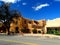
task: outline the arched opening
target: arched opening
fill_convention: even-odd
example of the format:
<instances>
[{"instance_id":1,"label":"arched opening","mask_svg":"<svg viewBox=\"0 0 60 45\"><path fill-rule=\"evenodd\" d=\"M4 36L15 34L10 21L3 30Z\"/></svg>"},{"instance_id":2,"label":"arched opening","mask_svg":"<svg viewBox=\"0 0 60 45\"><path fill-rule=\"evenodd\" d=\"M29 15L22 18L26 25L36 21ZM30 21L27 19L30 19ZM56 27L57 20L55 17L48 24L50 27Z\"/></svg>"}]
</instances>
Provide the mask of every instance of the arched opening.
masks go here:
<instances>
[{"instance_id":1,"label":"arched opening","mask_svg":"<svg viewBox=\"0 0 60 45\"><path fill-rule=\"evenodd\" d=\"M19 33L19 30L18 29L20 28L16 27L15 32L15 33Z\"/></svg>"},{"instance_id":2,"label":"arched opening","mask_svg":"<svg viewBox=\"0 0 60 45\"><path fill-rule=\"evenodd\" d=\"M21 32L26 33L30 33L30 30L28 29L22 29Z\"/></svg>"},{"instance_id":3,"label":"arched opening","mask_svg":"<svg viewBox=\"0 0 60 45\"><path fill-rule=\"evenodd\" d=\"M38 33L41 33L41 31L38 31Z\"/></svg>"}]
</instances>

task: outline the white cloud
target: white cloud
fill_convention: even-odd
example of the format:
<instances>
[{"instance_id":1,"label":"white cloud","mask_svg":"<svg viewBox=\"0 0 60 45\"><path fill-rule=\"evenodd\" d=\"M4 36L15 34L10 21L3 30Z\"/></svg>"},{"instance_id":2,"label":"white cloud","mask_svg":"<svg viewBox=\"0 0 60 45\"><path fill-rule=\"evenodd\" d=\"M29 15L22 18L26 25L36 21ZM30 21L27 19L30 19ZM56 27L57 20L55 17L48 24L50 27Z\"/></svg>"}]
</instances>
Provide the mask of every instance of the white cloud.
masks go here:
<instances>
[{"instance_id":1,"label":"white cloud","mask_svg":"<svg viewBox=\"0 0 60 45\"><path fill-rule=\"evenodd\" d=\"M26 5L28 3L22 3L22 5Z\"/></svg>"},{"instance_id":2,"label":"white cloud","mask_svg":"<svg viewBox=\"0 0 60 45\"><path fill-rule=\"evenodd\" d=\"M5 2L6 3L15 3L19 1L22 1L20 0L0 0L1 1Z\"/></svg>"},{"instance_id":3,"label":"white cloud","mask_svg":"<svg viewBox=\"0 0 60 45\"><path fill-rule=\"evenodd\" d=\"M42 4L35 7L31 7L36 10L36 11L44 7L49 6L49 4L47 2L46 4Z\"/></svg>"}]
</instances>

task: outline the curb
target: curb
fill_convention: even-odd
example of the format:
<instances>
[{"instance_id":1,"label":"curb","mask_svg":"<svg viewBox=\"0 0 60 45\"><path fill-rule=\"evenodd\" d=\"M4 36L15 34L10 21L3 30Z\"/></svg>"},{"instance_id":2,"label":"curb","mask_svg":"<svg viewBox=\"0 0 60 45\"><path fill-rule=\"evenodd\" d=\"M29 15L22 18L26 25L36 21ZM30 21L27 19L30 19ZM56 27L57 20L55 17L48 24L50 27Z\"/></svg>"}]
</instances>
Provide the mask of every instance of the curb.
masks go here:
<instances>
[{"instance_id":1,"label":"curb","mask_svg":"<svg viewBox=\"0 0 60 45\"><path fill-rule=\"evenodd\" d=\"M44 35L40 34L25 34L21 36L28 36L31 37L29 36L34 37L41 37L52 38L56 38L60 39L60 36L49 34L42 34ZM2 36L8 35L5 33L0 33L1 37ZM20 36L22 35L20 34L16 34L19 36ZM14 36L16 36L15 34ZM12 34L12 36L13 36L13 35Z\"/></svg>"},{"instance_id":2,"label":"curb","mask_svg":"<svg viewBox=\"0 0 60 45\"><path fill-rule=\"evenodd\" d=\"M24 34L24 36L28 36L37 37L41 37L52 38L56 38L60 39L60 36L49 34L43 34L45 35L39 34Z\"/></svg>"}]
</instances>

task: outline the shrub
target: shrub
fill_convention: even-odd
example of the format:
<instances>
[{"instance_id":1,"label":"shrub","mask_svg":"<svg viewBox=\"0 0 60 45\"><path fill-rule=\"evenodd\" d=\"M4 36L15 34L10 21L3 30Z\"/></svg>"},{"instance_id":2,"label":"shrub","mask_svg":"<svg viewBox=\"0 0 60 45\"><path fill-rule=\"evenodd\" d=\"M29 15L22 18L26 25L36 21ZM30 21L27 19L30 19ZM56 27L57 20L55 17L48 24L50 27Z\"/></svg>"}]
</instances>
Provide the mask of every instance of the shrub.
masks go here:
<instances>
[{"instance_id":1,"label":"shrub","mask_svg":"<svg viewBox=\"0 0 60 45\"><path fill-rule=\"evenodd\" d=\"M38 33L41 33L41 31L38 31Z\"/></svg>"},{"instance_id":2,"label":"shrub","mask_svg":"<svg viewBox=\"0 0 60 45\"><path fill-rule=\"evenodd\" d=\"M56 30L50 30L46 33L49 34L51 34L60 35L60 31Z\"/></svg>"},{"instance_id":3,"label":"shrub","mask_svg":"<svg viewBox=\"0 0 60 45\"><path fill-rule=\"evenodd\" d=\"M22 29L21 32L26 33L30 33L29 29Z\"/></svg>"},{"instance_id":4,"label":"shrub","mask_svg":"<svg viewBox=\"0 0 60 45\"><path fill-rule=\"evenodd\" d=\"M0 27L4 26L2 25L4 24L0 23Z\"/></svg>"},{"instance_id":5,"label":"shrub","mask_svg":"<svg viewBox=\"0 0 60 45\"><path fill-rule=\"evenodd\" d=\"M47 34L54 34L55 32L55 30L48 30Z\"/></svg>"},{"instance_id":6,"label":"shrub","mask_svg":"<svg viewBox=\"0 0 60 45\"><path fill-rule=\"evenodd\" d=\"M60 31L56 31L58 32L54 35L60 35Z\"/></svg>"},{"instance_id":7,"label":"shrub","mask_svg":"<svg viewBox=\"0 0 60 45\"><path fill-rule=\"evenodd\" d=\"M35 29L32 30L33 33L37 33L37 30Z\"/></svg>"}]
</instances>

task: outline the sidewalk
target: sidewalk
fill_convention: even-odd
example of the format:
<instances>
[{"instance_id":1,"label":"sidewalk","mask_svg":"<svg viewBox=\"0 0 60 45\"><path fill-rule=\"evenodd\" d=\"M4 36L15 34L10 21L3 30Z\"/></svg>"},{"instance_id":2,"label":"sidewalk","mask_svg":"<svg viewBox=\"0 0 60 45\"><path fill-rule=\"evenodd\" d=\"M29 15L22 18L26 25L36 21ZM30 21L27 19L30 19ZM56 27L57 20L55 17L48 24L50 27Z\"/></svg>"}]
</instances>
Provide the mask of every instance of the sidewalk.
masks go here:
<instances>
[{"instance_id":1,"label":"sidewalk","mask_svg":"<svg viewBox=\"0 0 60 45\"><path fill-rule=\"evenodd\" d=\"M60 36L56 35L48 34L42 34L44 35L40 34L24 34L24 36L38 36L43 37L54 38L59 38L60 40Z\"/></svg>"},{"instance_id":2,"label":"sidewalk","mask_svg":"<svg viewBox=\"0 0 60 45\"><path fill-rule=\"evenodd\" d=\"M44 35L40 34L25 34L22 36L27 36L38 37L40 36L41 37L53 38L57 38L60 39L60 36L51 34L42 34ZM0 35L1 35L3 36L8 34L4 33L0 33ZM19 36L20 35L22 34L15 34Z\"/></svg>"}]
</instances>

